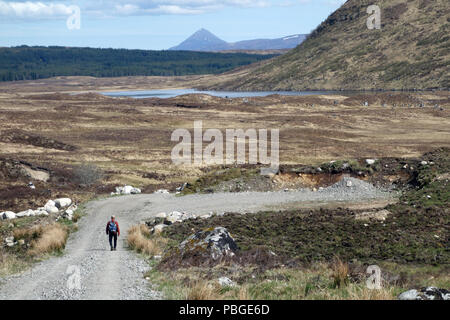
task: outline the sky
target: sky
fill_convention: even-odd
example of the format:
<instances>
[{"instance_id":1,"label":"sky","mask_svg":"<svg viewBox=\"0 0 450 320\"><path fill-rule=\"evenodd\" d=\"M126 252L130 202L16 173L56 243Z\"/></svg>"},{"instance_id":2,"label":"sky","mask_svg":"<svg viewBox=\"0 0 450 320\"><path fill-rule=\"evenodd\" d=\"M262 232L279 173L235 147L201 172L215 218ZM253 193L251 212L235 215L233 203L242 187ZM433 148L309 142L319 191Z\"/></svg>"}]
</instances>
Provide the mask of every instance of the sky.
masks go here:
<instances>
[{"instance_id":1,"label":"sky","mask_svg":"<svg viewBox=\"0 0 450 320\"><path fill-rule=\"evenodd\" d=\"M46 0L32 1L8 1L0 0L0 47L27 45L92 47L99 48L119 48L161 50L177 45L200 28L207 29L223 40L230 42L260 38L280 38L288 35L309 33L345 2L345 0L175 0L68 0L50 1Z\"/></svg>"}]
</instances>

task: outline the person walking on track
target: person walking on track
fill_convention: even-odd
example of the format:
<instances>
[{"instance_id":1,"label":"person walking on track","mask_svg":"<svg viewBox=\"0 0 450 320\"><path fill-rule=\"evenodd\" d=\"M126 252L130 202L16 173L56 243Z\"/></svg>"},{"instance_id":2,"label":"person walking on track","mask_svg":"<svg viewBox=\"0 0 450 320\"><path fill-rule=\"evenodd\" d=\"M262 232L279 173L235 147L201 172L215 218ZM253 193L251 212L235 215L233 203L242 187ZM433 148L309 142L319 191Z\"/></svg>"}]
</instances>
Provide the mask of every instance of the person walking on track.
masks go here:
<instances>
[{"instance_id":1,"label":"person walking on track","mask_svg":"<svg viewBox=\"0 0 450 320\"><path fill-rule=\"evenodd\" d=\"M117 239L119 235L120 237L120 230L119 225L115 218L115 216L111 216L111 220L107 223L106 230L106 234L109 235L109 241L111 249L111 251L115 251L117 246ZM114 244L113 242L114 239Z\"/></svg>"}]
</instances>

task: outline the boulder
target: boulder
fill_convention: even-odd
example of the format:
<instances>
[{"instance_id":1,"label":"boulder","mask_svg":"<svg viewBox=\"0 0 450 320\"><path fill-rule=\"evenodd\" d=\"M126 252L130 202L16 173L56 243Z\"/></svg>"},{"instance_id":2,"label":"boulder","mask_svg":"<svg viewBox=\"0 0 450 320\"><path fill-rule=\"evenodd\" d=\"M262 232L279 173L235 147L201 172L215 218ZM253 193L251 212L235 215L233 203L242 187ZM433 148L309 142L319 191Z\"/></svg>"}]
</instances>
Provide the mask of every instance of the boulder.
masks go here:
<instances>
[{"instance_id":1,"label":"boulder","mask_svg":"<svg viewBox=\"0 0 450 320\"><path fill-rule=\"evenodd\" d=\"M385 221L390 214L392 213L385 209L384 209L382 210L381 210L373 212L367 212L357 213L355 217L356 220L367 220L365 221L372 220Z\"/></svg>"},{"instance_id":2,"label":"boulder","mask_svg":"<svg viewBox=\"0 0 450 320\"><path fill-rule=\"evenodd\" d=\"M167 190L165 189L161 189L154 192L156 194L167 194L171 193Z\"/></svg>"},{"instance_id":3,"label":"boulder","mask_svg":"<svg viewBox=\"0 0 450 320\"><path fill-rule=\"evenodd\" d=\"M234 287L235 285L235 284L232 280L227 277L222 277L218 279L218 282L221 287Z\"/></svg>"},{"instance_id":4,"label":"boulder","mask_svg":"<svg viewBox=\"0 0 450 320\"><path fill-rule=\"evenodd\" d=\"M59 212L59 209L55 206L50 204L46 204L44 207L48 214L54 214Z\"/></svg>"},{"instance_id":5,"label":"boulder","mask_svg":"<svg viewBox=\"0 0 450 320\"><path fill-rule=\"evenodd\" d=\"M141 189L137 188L131 188L133 189L129 192L132 194L141 194Z\"/></svg>"},{"instance_id":6,"label":"boulder","mask_svg":"<svg viewBox=\"0 0 450 320\"><path fill-rule=\"evenodd\" d=\"M165 218L155 217L153 217L146 221L145 223L149 228L153 228L155 226L159 224L164 224L165 220Z\"/></svg>"},{"instance_id":7,"label":"boulder","mask_svg":"<svg viewBox=\"0 0 450 320\"><path fill-rule=\"evenodd\" d=\"M39 208L36 210L34 210L34 215L37 216L47 216L48 214L48 212L46 210Z\"/></svg>"},{"instance_id":8,"label":"boulder","mask_svg":"<svg viewBox=\"0 0 450 320\"><path fill-rule=\"evenodd\" d=\"M196 215L189 213L187 213L183 212L181 219L182 220L195 219L196 217Z\"/></svg>"},{"instance_id":9,"label":"boulder","mask_svg":"<svg viewBox=\"0 0 450 320\"><path fill-rule=\"evenodd\" d=\"M16 218L16 214L14 212L10 211L4 211L6 212L1 212L0 215L0 219L5 220L9 220L14 219Z\"/></svg>"},{"instance_id":10,"label":"boulder","mask_svg":"<svg viewBox=\"0 0 450 320\"><path fill-rule=\"evenodd\" d=\"M14 241L14 237L6 237L4 241L6 246L11 247L15 245L17 243Z\"/></svg>"},{"instance_id":11,"label":"boulder","mask_svg":"<svg viewBox=\"0 0 450 320\"><path fill-rule=\"evenodd\" d=\"M162 212L157 214L156 213L155 218L166 218L167 216L168 215L164 212Z\"/></svg>"},{"instance_id":12,"label":"boulder","mask_svg":"<svg viewBox=\"0 0 450 320\"><path fill-rule=\"evenodd\" d=\"M28 210L20 212L15 215L18 217L24 217L35 216L35 211L30 209L28 209Z\"/></svg>"},{"instance_id":13,"label":"boulder","mask_svg":"<svg viewBox=\"0 0 450 320\"><path fill-rule=\"evenodd\" d=\"M366 159L366 163L367 165L371 165L375 164L376 160L374 159Z\"/></svg>"},{"instance_id":14,"label":"boulder","mask_svg":"<svg viewBox=\"0 0 450 320\"><path fill-rule=\"evenodd\" d=\"M73 210L71 211L75 212L78 208L77 205L73 204L67 209Z\"/></svg>"},{"instance_id":15,"label":"boulder","mask_svg":"<svg viewBox=\"0 0 450 320\"><path fill-rule=\"evenodd\" d=\"M59 209L65 208L71 205L72 204L72 200L69 198L62 198L54 200L55 206Z\"/></svg>"},{"instance_id":16,"label":"boulder","mask_svg":"<svg viewBox=\"0 0 450 320\"><path fill-rule=\"evenodd\" d=\"M234 240L226 228L221 227L211 228L197 232L189 237L178 246L182 254L200 252L207 253L210 258L217 260L226 257L233 257L238 249L238 247Z\"/></svg>"},{"instance_id":17,"label":"boulder","mask_svg":"<svg viewBox=\"0 0 450 320\"><path fill-rule=\"evenodd\" d=\"M115 193L111 193L111 195L126 195L135 194L139 194L141 193L141 189L133 187L134 186L125 185L127 186L121 187L117 187L115 188L116 192Z\"/></svg>"},{"instance_id":18,"label":"boulder","mask_svg":"<svg viewBox=\"0 0 450 320\"><path fill-rule=\"evenodd\" d=\"M176 211L174 211L169 214L168 215L165 219L165 221L170 222L167 224L172 224L178 222L182 222L183 213Z\"/></svg>"},{"instance_id":19,"label":"boulder","mask_svg":"<svg viewBox=\"0 0 450 320\"><path fill-rule=\"evenodd\" d=\"M450 300L450 291L449 291L445 289L439 289L435 287L426 287L419 290L414 289L401 293L398 297L399 300Z\"/></svg>"},{"instance_id":20,"label":"boulder","mask_svg":"<svg viewBox=\"0 0 450 320\"><path fill-rule=\"evenodd\" d=\"M71 220L73 219L73 215L74 213L71 209L67 209L67 211L66 209L62 215L62 217L66 219Z\"/></svg>"},{"instance_id":21,"label":"boulder","mask_svg":"<svg viewBox=\"0 0 450 320\"><path fill-rule=\"evenodd\" d=\"M159 224L154 227L153 226L152 233L156 234L160 234L164 229L165 228L168 226L164 224Z\"/></svg>"},{"instance_id":22,"label":"boulder","mask_svg":"<svg viewBox=\"0 0 450 320\"><path fill-rule=\"evenodd\" d=\"M126 185L128 186L124 186L122 190L122 193L127 195L131 194L131 192L133 189L133 187L131 186Z\"/></svg>"}]
</instances>

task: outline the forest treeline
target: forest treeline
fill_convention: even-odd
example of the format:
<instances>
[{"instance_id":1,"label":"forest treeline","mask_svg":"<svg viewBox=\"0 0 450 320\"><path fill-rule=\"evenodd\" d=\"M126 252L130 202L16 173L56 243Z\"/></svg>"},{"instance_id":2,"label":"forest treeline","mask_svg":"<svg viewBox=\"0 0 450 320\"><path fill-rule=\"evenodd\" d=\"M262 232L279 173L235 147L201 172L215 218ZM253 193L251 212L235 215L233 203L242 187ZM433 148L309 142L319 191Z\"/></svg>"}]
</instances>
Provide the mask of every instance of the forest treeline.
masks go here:
<instances>
[{"instance_id":1,"label":"forest treeline","mask_svg":"<svg viewBox=\"0 0 450 320\"><path fill-rule=\"evenodd\" d=\"M273 57L276 55L265 55L241 53L223 53L176 51L163 51L91 48L63 47L38 47L21 46L17 47L6 47L0 48L0 81L31 80L60 76L82 76L105 77L136 76L172 76L206 74L216 74L228 71L235 68Z\"/></svg>"}]
</instances>

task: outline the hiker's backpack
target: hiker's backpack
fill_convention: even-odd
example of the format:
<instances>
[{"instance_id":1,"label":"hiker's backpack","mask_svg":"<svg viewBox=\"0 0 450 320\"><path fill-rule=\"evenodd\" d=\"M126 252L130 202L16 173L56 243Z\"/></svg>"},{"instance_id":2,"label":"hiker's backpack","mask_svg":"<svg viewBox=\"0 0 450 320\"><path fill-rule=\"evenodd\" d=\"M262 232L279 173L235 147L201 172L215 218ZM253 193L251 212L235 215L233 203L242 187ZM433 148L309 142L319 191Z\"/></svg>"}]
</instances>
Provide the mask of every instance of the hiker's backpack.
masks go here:
<instances>
[{"instance_id":1,"label":"hiker's backpack","mask_svg":"<svg viewBox=\"0 0 450 320\"><path fill-rule=\"evenodd\" d=\"M109 224L109 232L115 233L116 231L117 233L117 226L115 222L110 221Z\"/></svg>"}]
</instances>

